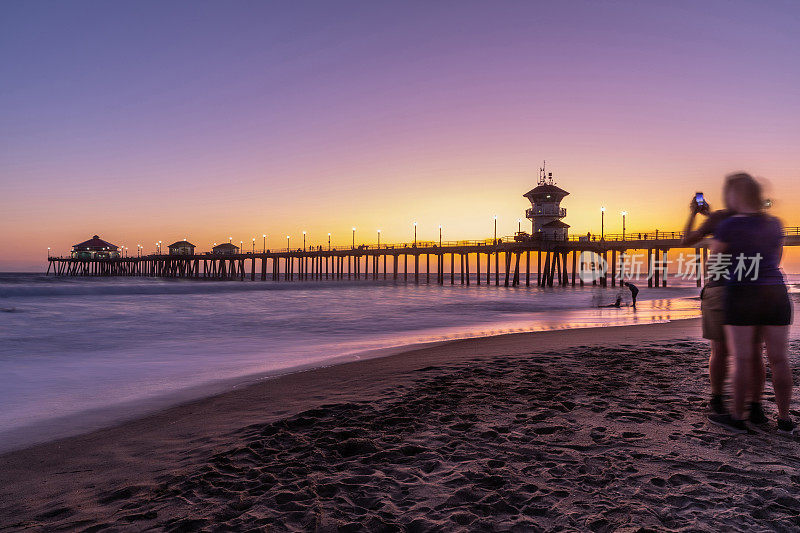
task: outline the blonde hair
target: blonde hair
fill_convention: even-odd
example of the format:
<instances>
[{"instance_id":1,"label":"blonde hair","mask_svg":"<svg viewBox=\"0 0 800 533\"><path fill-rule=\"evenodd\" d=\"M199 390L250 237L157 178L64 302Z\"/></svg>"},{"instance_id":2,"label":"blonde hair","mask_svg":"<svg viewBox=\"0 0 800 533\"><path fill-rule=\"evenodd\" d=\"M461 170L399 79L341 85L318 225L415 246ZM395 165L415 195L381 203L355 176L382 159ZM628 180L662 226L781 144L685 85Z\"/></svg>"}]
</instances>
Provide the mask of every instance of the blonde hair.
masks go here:
<instances>
[{"instance_id":1,"label":"blonde hair","mask_svg":"<svg viewBox=\"0 0 800 533\"><path fill-rule=\"evenodd\" d=\"M732 174L726 177L723 191L726 196L729 191L733 191L751 208L759 211L763 211L765 207L765 202L763 198L763 194L762 187L755 178L749 174L741 172Z\"/></svg>"}]
</instances>

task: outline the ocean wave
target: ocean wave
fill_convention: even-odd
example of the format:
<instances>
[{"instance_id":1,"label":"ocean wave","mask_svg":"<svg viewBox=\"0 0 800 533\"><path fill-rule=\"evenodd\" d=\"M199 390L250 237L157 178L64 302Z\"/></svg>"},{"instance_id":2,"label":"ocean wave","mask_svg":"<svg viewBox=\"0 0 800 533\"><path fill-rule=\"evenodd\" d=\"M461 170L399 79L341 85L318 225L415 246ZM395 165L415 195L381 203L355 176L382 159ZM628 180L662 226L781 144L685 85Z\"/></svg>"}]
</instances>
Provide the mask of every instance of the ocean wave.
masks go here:
<instances>
[{"instance_id":1,"label":"ocean wave","mask_svg":"<svg viewBox=\"0 0 800 533\"><path fill-rule=\"evenodd\" d=\"M299 282L241 281L196 280L138 278L132 279L115 278L111 279L95 278L50 278L39 280L28 280L24 282L10 281L0 278L0 298L53 297L70 296L117 295L175 295L249 292L254 291L278 291L316 288L323 285L328 288L334 287L334 283L314 282ZM350 286L367 285L366 281L351 282Z\"/></svg>"}]
</instances>

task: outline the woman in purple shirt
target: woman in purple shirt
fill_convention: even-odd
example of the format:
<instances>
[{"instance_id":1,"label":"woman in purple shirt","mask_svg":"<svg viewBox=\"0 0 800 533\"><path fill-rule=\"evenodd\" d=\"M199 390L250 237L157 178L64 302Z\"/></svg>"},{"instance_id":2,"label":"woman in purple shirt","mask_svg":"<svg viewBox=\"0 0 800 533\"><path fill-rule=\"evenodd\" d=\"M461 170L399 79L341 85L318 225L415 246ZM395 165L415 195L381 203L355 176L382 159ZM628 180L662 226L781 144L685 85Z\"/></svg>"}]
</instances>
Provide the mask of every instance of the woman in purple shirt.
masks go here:
<instances>
[{"instance_id":1,"label":"woman in purple shirt","mask_svg":"<svg viewBox=\"0 0 800 533\"><path fill-rule=\"evenodd\" d=\"M711 414L708 420L736 432L747 432L744 417L745 401L755 357L761 357L756 342L760 335L763 340L772 371L772 379L778 413L778 430L785 433L793 433L795 425L790 418L789 409L792 392L792 377L787 355L788 331L792 318L792 308L780 266L784 235L780 220L765 213L761 187L749 174L735 174L727 177L724 189L726 201L736 214L722 222L716 230L710 251L717 262L717 269L725 280L724 311L725 334L729 352L735 361L732 382L732 414Z\"/></svg>"}]
</instances>

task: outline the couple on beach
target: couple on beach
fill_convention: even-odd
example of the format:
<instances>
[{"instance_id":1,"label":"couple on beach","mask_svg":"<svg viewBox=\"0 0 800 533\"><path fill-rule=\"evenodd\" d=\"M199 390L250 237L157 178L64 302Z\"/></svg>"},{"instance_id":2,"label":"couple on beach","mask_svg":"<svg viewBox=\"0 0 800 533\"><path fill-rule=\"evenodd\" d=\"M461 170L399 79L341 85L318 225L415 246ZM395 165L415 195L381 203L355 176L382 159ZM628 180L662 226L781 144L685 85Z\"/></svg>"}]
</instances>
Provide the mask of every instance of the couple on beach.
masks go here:
<instances>
[{"instance_id":1,"label":"couple on beach","mask_svg":"<svg viewBox=\"0 0 800 533\"><path fill-rule=\"evenodd\" d=\"M770 364L778 418L778 432L793 434L797 425L790 418L789 408L792 392L792 376L787 354L789 325L792 319L792 307L780 266L784 236L783 226L778 219L765 213L766 202L763 197L761 185L749 174L740 173L727 176L722 190L726 209L712 212L705 201L692 200L691 212L684 234L683 245L693 246L707 236L712 236L707 279L701 297L703 337L711 341L709 367L711 394L709 421L737 433L747 433L747 422L761 426L769 422L761 403L766 374L762 354L763 345ZM730 358L733 363L730 411L725 403L723 393ZM697 229L692 230L697 214L708 216ZM750 401L747 417L745 411L747 397Z\"/></svg>"}]
</instances>

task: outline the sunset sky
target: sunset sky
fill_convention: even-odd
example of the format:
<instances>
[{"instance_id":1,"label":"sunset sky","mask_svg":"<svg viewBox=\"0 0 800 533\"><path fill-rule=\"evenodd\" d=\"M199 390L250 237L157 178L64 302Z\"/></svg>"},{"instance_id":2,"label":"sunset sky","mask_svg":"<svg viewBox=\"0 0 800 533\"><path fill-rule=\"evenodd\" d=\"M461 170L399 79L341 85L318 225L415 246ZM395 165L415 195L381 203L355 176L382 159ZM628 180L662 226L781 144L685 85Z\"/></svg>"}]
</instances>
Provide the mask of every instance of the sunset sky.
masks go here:
<instances>
[{"instance_id":1,"label":"sunset sky","mask_svg":"<svg viewBox=\"0 0 800 533\"><path fill-rule=\"evenodd\" d=\"M777 213L787 226L800 226L800 3L794 2L207 2L57 2L4 1L0 11L0 271L44 271L48 246L57 254L96 234L114 243L153 251L153 242L188 238L203 250L232 236L237 243L268 233L268 247L284 247L287 233L299 244L305 229L312 244L321 244L331 231L335 245L349 243L354 225L360 242L374 242L379 228L384 242L411 241L416 220L420 239L435 239L442 223L446 240L491 237L493 215L498 215L500 234L512 234L529 203L521 195L534 186L543 158L568 196L564 203L573 232L600 231L600 206L607 207L606 232L619 232L624 208L629 231L680 230L694 191L704 191L714 207L719 206L721 181L726 172L745 170L767 179Z\"/></svg>"}]
</instances>

